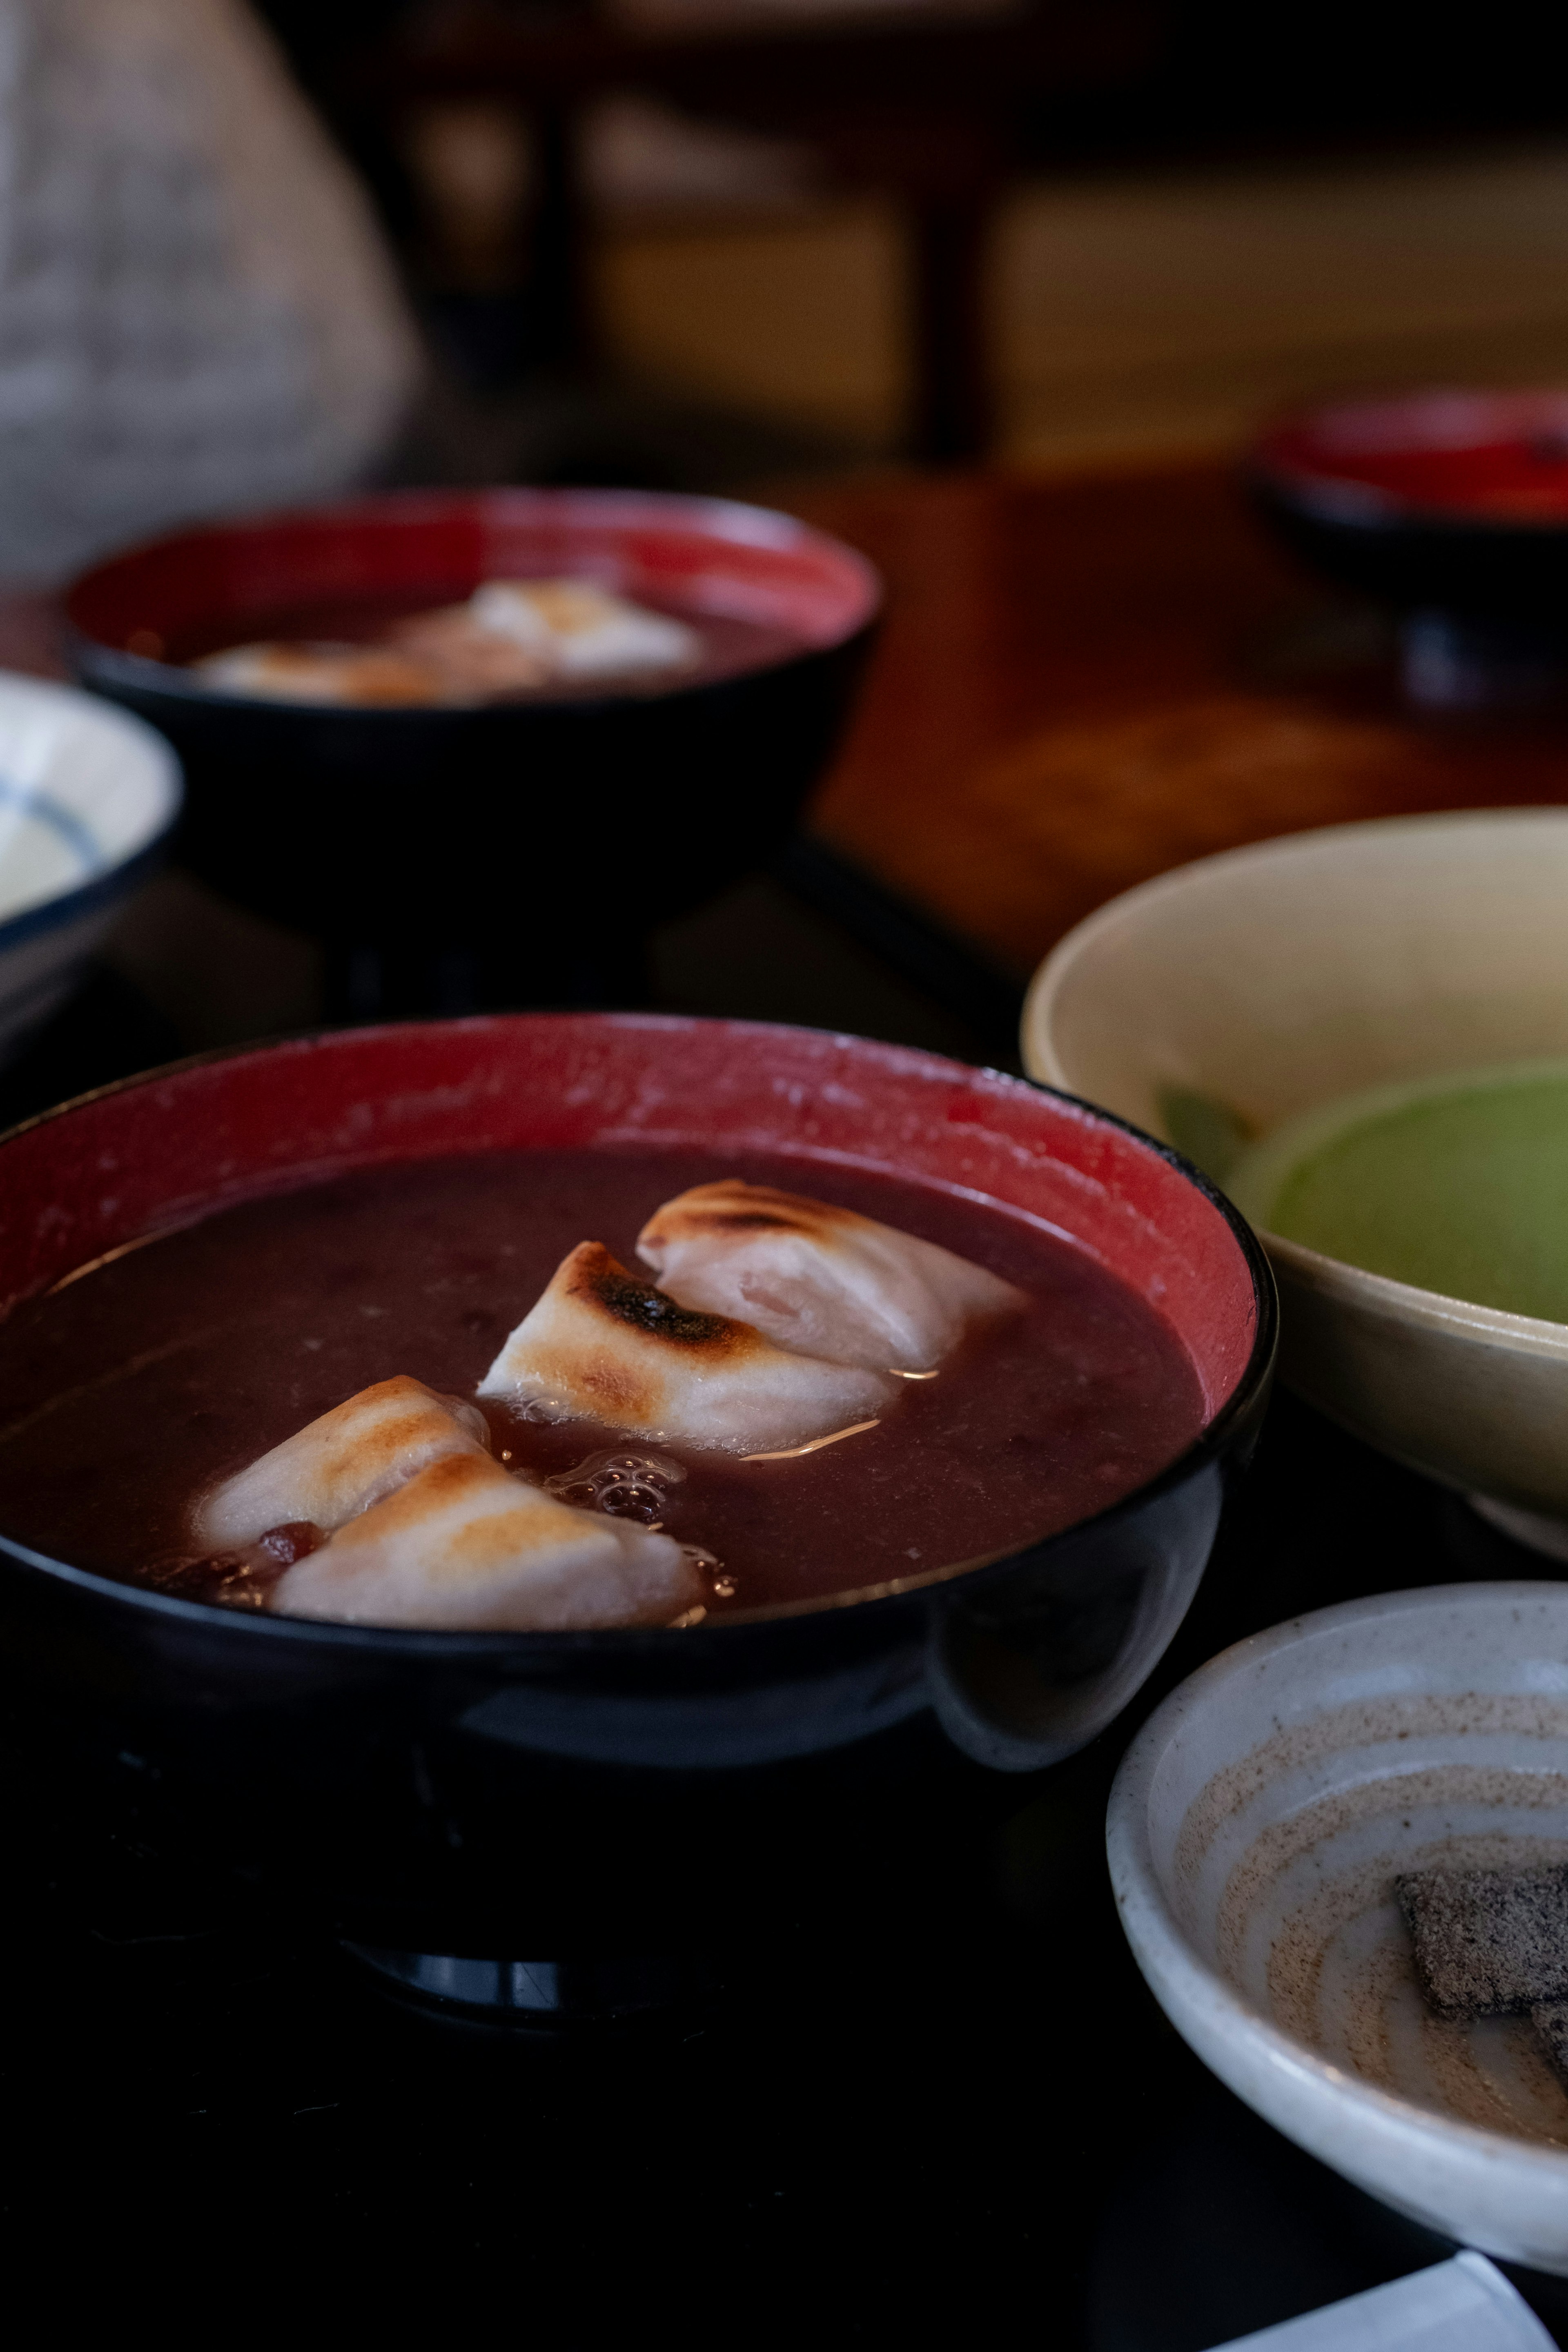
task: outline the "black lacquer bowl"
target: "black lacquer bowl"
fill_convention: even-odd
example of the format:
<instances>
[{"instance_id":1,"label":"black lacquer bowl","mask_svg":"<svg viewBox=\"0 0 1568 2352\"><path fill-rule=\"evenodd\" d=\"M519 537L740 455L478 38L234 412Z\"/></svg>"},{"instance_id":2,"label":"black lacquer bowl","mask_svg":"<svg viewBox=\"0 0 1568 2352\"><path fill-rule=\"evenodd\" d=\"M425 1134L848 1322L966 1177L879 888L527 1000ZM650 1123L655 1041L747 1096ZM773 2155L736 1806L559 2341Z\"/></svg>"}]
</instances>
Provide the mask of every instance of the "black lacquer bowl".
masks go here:
<instances>
[{"instance_id":1,"label":"black lacquer bowl","mask_svg":"<svg viewBox=\"0 0 1568 2352\"><path fill-rule=\"evenodd\" d=\"M484 1150L694 1143L797 1156L803 1188L847 1162L991 1198L1073 1234L1152 1301L1181 1335L1206 1398L1207 1424L1191 1450L1142 1489L1083 1524L1006 1557L953 1565L877 1589L694 1628L556 1636L376 1631L224 1611L47 1560L0 1537L0 1664L12 1694L77 1751L115 1756L139 1792L140 1837L175 1846L362 1940L427 1952L644 1950L725 1935L868 1885L889 1843L932 1833L933 1806L969 1806L1080 1748L1133 1696L1173 1634L1207 1562L1229 1480L1254 1444L1275 1350L1275 1298L1264 1258L1237 1213L1176 1154L1073 1098L924 1055L826 1034L647 1015L527 1015L339 1033L183 1066L68 1106L0 1142L0 1301L26 1296L134 1236L258 1191L353 1167Z\"/></svg>"},{"instance_id":2,"label":"black lacquer bowl","mask_svg":"<svg viewBox=\"0 0 1568 2352\"><path fill-rule=\"evenodd\" d=\"M1285 418L1260 437L1247 461L1247 480L1255 501L1277 534L1311 568L1341 584L1405 612L1433 610L1484 621L1568 626L1568 394L1550 391L1508 392L1432 390L1393 398L1340 402Z\"/></svg>"},{"instance_id":3,"label":"black lacquer bowl","mask_svg":"<svg viewBox=\"0 0 1568 2352\"><path fill-rule=\"evenodd\" d=\"M754 867L782 844L837 740L861 673L881 599L878 575L856 551L786 516L731 502L604 489L504 489L395 494L195 530L123 553L79 578L68 596L68 652L77 678L160 728L180 753L188 792L176 855L209 885L242 906L325 942L331 1017L467 1012L521 1004L637 1002L646 935ZM706 628L716 649L709 667L625 691L527 697L465 707L322 707L216 692L184 664L201 651L279 635L338 636L364 615L450 605L487 579L583 576Z\"/></svg>"}]
</instances>

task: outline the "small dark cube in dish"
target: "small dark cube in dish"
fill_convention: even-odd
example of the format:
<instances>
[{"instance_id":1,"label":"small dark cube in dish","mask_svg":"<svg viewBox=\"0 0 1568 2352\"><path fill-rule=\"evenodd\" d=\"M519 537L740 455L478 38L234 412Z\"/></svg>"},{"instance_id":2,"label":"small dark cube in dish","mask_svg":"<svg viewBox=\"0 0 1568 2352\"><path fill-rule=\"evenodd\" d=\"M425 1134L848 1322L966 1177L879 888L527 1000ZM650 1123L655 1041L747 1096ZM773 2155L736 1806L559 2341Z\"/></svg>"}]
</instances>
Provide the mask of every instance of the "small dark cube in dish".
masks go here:
<instances>
[{"instance_id":1,"label":"small dark cube in dish","mask_svg":"<svg viewBox=\"0 0 1568 2352\"><path fill-rule=\"evenodd\" d=\"M1416 1968L1426 2000L1438 2015L1456 2020L1525 2012L1539 2004L1568 2000L1568 1865L1510 1872L1455 1870L1439 1866L1395 1879L1396 1895L1413 1940Z\"/></svg>"},{"instance_id":2,"label":"small dark cube in dish","mask_svg":"<svg viewBox=\"0 0 1568 2352\"><path fill-rule=\"evenodd\" d=\"M1531 2021L1559 2074L1568 2082L1568 1999L1532 2004L1530 2013Z\"/></svg>"}]
</instances>

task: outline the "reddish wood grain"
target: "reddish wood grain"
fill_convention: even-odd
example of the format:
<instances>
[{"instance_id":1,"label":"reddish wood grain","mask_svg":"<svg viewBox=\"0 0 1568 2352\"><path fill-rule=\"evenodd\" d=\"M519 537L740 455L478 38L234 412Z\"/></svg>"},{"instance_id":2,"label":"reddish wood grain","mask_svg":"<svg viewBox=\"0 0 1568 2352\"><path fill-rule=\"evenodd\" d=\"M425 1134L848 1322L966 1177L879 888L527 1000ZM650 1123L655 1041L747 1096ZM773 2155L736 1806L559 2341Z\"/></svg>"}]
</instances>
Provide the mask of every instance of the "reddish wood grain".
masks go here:
<instances>
[{"instance_id":1,"label":"reddish wood grain","mask_svg":"<svg viewBox=\"0 0 1568 2352\"><path fill-rule=\"evenodd\" d=\"M1568 719L1489 724L1420 721L1401 706L1388 664L1340 667L1289 656L1291 641L1326 600L1269 545L1224 468L1210 465L1049 482L984 474L881 476L816 488L779 502L863 549L884 572L892 593L885 633L848 745L815 802L814 824L834 845L1005 964L1026 972L1074 921L1121 888L1197 856L1281 833L1366 816L1449 807L1550 803L1568 798ZM0 599L0 665L58 672L54 609L46 598Z\"/></svg>"},{"instance_id":2,"label":"reddish wood grain","mask_svg":"<svg viewBox=\"0 0 1568 2352\"><path fill-rule=\"evenodd\" d=\"M1119 890L1192 857L1273 835L1367 816L1446 807L1552 803L1568 796L1568 720L1484 725L1418 720L1401 706L1389 662L1317 662L1290 649L1325 598L1268 543L1224 468L1210 465L1049 483L998 476L883 477L818 488L791 502L800 513L863 549L884 570L892 593L886 632L849 745L815 802L815 826L836 846L1009 966L1026 971L1074 921Z\"/></svg>"}]
</instances>

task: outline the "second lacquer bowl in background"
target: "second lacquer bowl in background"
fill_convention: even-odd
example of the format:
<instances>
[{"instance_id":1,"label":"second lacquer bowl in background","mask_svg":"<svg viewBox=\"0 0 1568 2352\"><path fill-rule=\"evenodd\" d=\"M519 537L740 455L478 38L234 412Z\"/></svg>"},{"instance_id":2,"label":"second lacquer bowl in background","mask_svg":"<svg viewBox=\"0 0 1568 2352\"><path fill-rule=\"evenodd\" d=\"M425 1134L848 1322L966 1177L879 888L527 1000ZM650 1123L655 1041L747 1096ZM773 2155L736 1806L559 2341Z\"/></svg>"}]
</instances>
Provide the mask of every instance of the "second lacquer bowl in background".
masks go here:
<instances>
[{"instance_id":1,"label":"second lacquer bowl in background","mask_svg":"<svg viewBox=\"0 0 1568 2352\"><path fill-rule=\"evenodd\" d=\"M79 678L162 730L181 754L189 790L178 855L222 895L326 943L328 1016L458 1013L524 1004L641 1002L646 937L763 861L779 846L837 740L859 678L882 597L876 572L857 551L784 514L722 500L615 490L509 488L399 493L211 526L124 552L79 578L67 598L69 656ZM572 693L541 692L468 704L323 705L216 691L184 663L195 654L257 639L342 635L360 617L454 605L489 580L580 579L745 642L715 667Z\"/></svg>"}]
</instances>

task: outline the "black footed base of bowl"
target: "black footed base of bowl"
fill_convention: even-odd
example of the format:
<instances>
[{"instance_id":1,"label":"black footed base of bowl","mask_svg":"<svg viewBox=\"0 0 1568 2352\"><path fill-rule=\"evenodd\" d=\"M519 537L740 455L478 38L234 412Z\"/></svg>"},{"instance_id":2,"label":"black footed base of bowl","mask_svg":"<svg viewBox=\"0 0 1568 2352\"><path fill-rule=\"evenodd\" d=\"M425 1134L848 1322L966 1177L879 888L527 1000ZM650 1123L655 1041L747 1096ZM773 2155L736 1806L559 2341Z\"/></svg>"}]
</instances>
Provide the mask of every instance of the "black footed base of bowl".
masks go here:
<instances>
[{"instance_id":1,"label":"black footed base of bowl","mask_svg":"<svg viewBox=\"0 0 1568 2352\"><path fill-rule=\"evenodd\" d=\"M1401 680L1406 698L1419 710L1455 715L1529 712L1552 708L1568 699L1568 622L1496 619L1425 608L1406 614L1400 625Z\"/></svg>"},{"instance_id":2,"label":"black footed base of bowl","mask_svg":"<svg viewBox=\"0 0 1568 2352\"><path fill-rule=\"evenodd\" d=\"M1312 572L1399 614L1401 681L1407 699L1416 709L1451 715L1529 712L1568 701L1568 528L1531 528L1384 512L1258 473L1249 483L1254 506L1276 537Z\"/></svg>"},{"instance_id":3,"label":"black footed base of bowl","mask_svg":"<svg viewBox=\"0 0 1568 2352\"><path fill-rule=\"evenodd\" d=\"M1386 510L1375 501L1346 499L1331 487L1317 488L1254 469L1247 484L1255 507L1270 529L1311 570L1403 611L1440 610L1493 621L1568 620L1568 525L1545 523L1525 527L1508 521Z\"/></svg>"},{"instance_id":4,"label":"black footed base of bowl","mask_svg":"<svg viewBox=\"0 0 1568 2352\"><path fill-rule=\"evenodd\" d=\"M411 1952L344 1942L342 1948L395 1998L438 2014L451 2013L542 2034L573 2033L617 2026L687 2009L714 1990L712 1969L695 1960L675 1958L540 1960Z\"/></svg>"}]
</instances>

